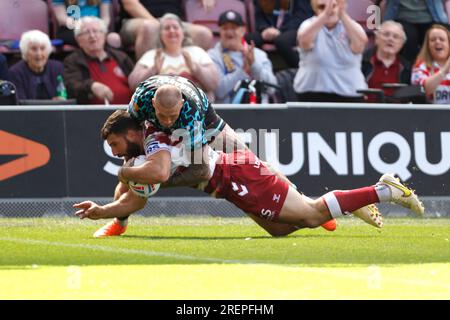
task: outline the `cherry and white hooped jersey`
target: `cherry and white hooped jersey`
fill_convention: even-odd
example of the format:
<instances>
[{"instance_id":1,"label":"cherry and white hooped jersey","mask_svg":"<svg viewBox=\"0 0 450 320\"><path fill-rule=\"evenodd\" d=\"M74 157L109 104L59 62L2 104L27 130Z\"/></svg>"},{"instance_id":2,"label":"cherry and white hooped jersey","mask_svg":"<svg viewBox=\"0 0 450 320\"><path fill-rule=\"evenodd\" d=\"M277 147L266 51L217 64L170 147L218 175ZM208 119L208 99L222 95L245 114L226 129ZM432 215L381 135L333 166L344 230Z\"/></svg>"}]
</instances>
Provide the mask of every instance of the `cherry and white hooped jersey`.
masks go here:
<instances>
[{"instance_id":1,"label":"cherry and white hooped jersey","mask_svg":"<svg viewBox=\"0 0 450 320\"><path fill-rule=\"evenodd\" d=\"M428 67L425 62L419 62L414 68L412 73L411 82L412 85L420 85L424 88L425 81L431 76L439 72L440 67L435 61L431 67ZM436 89L433 95L428 96L429 100L436 104L450 104L450 73L448 73Z\"/></svg>"},{"instance_id":2,"label":"cherry and white hooped jersey","mask_svg":"<svg viewBox=\"0 0 450 320\"><path fill-rule=\"evenodd\" d=\"M171 139L171 136L161 131L156 130L156 129L151 123L147 122L144 143L144 147L145 153L147 157L157 153L161 151L166 151L170 153L171 157L171 174L180 166L185 167L189 166L190 162L185 151L185 146L179 140L175 141Z\"/></svg>"},{"instance_id":3,"label":"cherry and white hooped jersey","mask_svg":"<svg viewBox=\"0 0 450 320\"><path fill-rule=\"evenodd\" d=\"M156 153L164 150L170 152L171 158L171 173L173 174L179 167L188 167L191 163L191 149L186 146L178 137L174 137L162 131L158 131L152 123L146 121L146 129L145 133L144 148L146 156L150 156ZM219 154L210 147L206 146L208 149L208 159L211 176L213 174L218 157L219 159ZM192 151L196 153L196 150Z\"/></svg>"},{"instance_id":4,"label":"cherry and white hooped jersey","mask_svg":"<svg viewBox=\"0 0 450 320\"><path fill-rule=\"evenodd\" d=\"M224 198L232 203L245 212L253 214L267 220L276 221L282 209L288 193L289 185L274 174L269 174L270 170L249 150L239 150L229 154L214 151L211 147L205 146L208 150L208 158L211 177L203 187L205 192L220 198ZM150 156L161 151L168 151L171 155L171 173L178 169L182 170L190 165L190 153L186 153L186 148L181 140L174 141L169 134L157 130L150 122L146 128L144 145L146 156Z\"/></svg>"}]
</instances>

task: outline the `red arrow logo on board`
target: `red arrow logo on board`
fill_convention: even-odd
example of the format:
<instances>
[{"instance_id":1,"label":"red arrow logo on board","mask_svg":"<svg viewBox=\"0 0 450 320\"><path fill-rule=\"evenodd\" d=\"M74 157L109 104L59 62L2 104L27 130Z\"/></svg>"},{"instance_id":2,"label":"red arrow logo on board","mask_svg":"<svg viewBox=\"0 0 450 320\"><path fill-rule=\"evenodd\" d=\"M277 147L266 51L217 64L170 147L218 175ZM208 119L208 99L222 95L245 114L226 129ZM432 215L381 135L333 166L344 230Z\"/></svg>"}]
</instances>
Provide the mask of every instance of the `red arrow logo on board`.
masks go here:
<instances>
[{"instance_id":1,"label":"red arrow logo on board","mask_svg":"<svg viewBox=\"0 0 450 320\"><path fill-rule=\"evenodd\" d=\"M28 139L0 130L0 155L23 155L19 158L1 165L0 166L0 181L19 175L42 166L48 163L50 159L50 150L44 145Z\"/></svg>"}]
</instances>

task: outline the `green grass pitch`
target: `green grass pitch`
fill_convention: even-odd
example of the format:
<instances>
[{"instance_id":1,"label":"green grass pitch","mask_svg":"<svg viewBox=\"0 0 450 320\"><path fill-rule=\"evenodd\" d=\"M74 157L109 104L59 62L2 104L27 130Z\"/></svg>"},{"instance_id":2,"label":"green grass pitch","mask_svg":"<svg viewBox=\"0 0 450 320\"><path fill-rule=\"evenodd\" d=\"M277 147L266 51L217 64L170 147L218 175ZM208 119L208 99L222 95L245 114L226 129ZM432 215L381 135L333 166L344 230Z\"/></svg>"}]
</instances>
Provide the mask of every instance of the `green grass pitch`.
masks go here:
<instances>
[{"instance_id":1,"label":"green grass pitch","mask_svg":"<svg viewBox=\"0 0 450 320\"><path fill-rule=\"evenodd\" d=\"M0 219L0 299L276 299L450 299L450 219L385 218L385 227L380 231L353 218L338 219L338 229L334 232L328 232L321 228L301 230L287 237L273 239L248 218L183 217L165 218L145 218L137 216L131 218L128 230L124 236L105 239L94 239L91 234L106 221L81 221L75 218Z\"/></svg>"}]
</instances>

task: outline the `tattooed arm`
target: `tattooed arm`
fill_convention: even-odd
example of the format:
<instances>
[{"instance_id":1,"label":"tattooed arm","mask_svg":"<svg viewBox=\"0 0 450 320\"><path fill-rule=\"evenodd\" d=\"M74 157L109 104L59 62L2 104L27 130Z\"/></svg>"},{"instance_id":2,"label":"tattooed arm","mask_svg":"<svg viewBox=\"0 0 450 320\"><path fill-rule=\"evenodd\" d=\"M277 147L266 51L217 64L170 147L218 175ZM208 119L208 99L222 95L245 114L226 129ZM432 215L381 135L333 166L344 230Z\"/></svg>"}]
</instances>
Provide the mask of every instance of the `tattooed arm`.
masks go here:
<instances>
[{"instance_id":1,"label":"tattooed arm","mask_svg":"<svg viewBox=\"0 0 450 320\"><path fill-rule=\"evenodd\" d=\"M170 179L161 185L162 188L177 187L183 187L181 186L190 187L194 187L203 182L208 181L211 177L210 169L208 164L193 164L188 167L183 171L177 171L169 178Z\"/></svg>"}]
</instances>

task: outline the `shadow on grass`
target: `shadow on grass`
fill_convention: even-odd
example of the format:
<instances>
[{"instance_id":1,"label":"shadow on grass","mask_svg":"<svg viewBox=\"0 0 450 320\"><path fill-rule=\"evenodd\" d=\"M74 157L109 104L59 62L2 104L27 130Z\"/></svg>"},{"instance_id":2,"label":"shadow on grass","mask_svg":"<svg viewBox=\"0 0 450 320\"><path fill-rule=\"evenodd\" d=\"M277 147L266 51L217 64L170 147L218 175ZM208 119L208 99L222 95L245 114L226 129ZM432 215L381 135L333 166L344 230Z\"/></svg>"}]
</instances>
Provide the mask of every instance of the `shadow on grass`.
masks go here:
<instances>
[{"instance_id":1,"label":"shadow on grass","mask_svg":"<svg viewBox=\"0 0 450 320\"><path fill-rule=\"evenodd\" d=\"M304 235L298 234L276 237L268 235L262 235L254 236L250 235L246 236L169 236L171 235L163 236L139 235L123 235L119 238L115 239L125 239L148 240L196 240L200 241L211 240L250 240L254 239L261 240L271 240L269 241L296 239L324 239L332 237L335 238L343 238L366 239L372 239L379 234L367 235L351 235L321 234L314 235L308 234Z\"/></svg>"}]
</instances>

